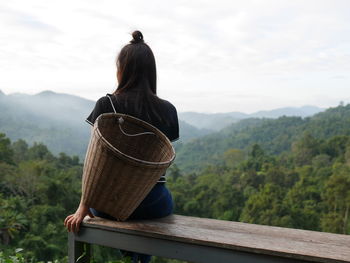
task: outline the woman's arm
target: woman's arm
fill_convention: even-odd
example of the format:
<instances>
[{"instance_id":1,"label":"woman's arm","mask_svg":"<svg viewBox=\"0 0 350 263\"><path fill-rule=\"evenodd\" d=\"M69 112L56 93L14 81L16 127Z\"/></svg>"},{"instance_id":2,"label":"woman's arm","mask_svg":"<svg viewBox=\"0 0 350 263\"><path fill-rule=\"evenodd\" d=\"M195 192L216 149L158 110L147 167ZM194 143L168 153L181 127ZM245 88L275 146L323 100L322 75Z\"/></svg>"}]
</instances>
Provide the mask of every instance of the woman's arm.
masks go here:
<instances>
[{"instance_id":1,"label":"woman's arm","mask_svg":"<svg viewBox=\"0 0 350 263\"><path fill-rule=\"evenodd\" d=\"M90 212L89 207L80 202L79 206L75 213L68 216L66 218L64 221L64 224L67 228L69 232L78 232L79 230L80 224L86 215L89 215L90 217L94 217L92 213Z\"/></svg>"}]
</instances>

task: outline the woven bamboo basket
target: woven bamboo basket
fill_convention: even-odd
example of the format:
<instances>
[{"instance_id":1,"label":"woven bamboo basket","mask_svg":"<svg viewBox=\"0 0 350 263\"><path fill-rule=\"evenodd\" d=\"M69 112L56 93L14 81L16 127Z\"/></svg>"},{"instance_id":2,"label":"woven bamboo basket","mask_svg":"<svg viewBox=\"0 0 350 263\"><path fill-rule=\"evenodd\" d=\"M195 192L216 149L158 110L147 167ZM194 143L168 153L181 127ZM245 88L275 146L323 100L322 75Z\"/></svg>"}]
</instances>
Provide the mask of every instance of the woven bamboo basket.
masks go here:
<instances>
[{"instance_id":1,"label":"woven bamboo basket","mask_svg":"<svg viewBox=\"0 0 350 263\"><path fill-rule=\"evenodd\" d=\"M163 175L175 158L175 152L170 141L163 133L153 126L141 120L128 115L116 113L106 113L99 116L94 125L85 159L83 171L82 194L82 202L86 205L108 214L120 221L126 220L143 200L157 182L161 175Z\"/></svg>"}]
</instances>

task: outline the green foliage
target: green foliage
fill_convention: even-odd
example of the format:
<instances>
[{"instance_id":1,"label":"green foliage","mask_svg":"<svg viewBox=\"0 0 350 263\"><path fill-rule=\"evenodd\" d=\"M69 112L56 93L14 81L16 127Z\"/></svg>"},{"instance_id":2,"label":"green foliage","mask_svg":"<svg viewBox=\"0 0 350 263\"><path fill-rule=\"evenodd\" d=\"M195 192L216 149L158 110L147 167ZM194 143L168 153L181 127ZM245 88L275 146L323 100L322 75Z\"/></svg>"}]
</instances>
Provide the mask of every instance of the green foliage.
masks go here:
<instances>
[{"instance_id":1,"label":"green foliage","mask_svg":"<svg viewBox=\"0 0 350 263\"><path fill-rule=\"evenodd\" d=\"M216 165L222 165L224 159L222 154L231 149L239 149L246 153L248 153L254 144L259 144L266 154L273 155L280 155L284 153L288 153L293 149L295 157L299 165L310 164L310 159L316 155L321 151L328 155L332 158L336 155L341 158L338 154L342 152L347 144L344 140L347 140L345 135L350 134L350 104L345 106L340 106L326 110L311 117L304 118L298 117L288 117L284 116L277 119L244 119L218 132L204 136L177 147L177 156L176 163L181 170L187 173L198 172L209 164ZM320 141L334 137L332 142L327 145L322 145ZM319 147L313 149L312 145ZM326 149L319 149L321 147L326 147Z\"/></svg>"},{"instance_id":2,"label":"green foliage","mask_svg":"<svg viewBox=\"0 0 350 263\"><path fill-rule=\"evenodd\" d=\"M319 220L322 209L321 192L324 182L320 181L323 179L315 175L312 167L305 166L297 170L300 178L292 188L290 188L284 201L284 205L286 208L291 219L290 227L295 228L299 228L313 230L320 230L320 224Z\"/></svg>"},{"instance_id":3,"label":"green foliage","mask_svg":"<svg viewBox=\"0 0 350 263\"><path fill-rule=\"evenodd\" d=\"M0 162L0 166L6 169L1 169L0 174L1 181L0 186L0 248L13 248L20 247L24 249L23 254L26 259L30 259L36 261L45 261L60 260L66 256L67 236L63 223L64 217L73 212L79 202L80 196L79 188L81 179L82 166L76 157L72 157L62 154L58 157L53 156L46 146L41 144L35 144L30 147L22 140L16 142L11 144L7 138L2 141L7 141L6 145L13 158L12 164Z\"/></svg>"},{"instance_id":4,"label":"green foliage","mask_svg":"<svg viewBox=\"0 0 350 263\"><path fill-rule=\"evenodd\" d=\"M178 162L168 170L168 184L175 202L175 213L186 215L313 230L346 234L350 234L350 128L342 123L350 124L350 107L342 106L306 119L285 117L275 120L247 120L236 124L218 134L208 136L204 139L196 140L180 146ZM65 262L67 255L67 233L63 225L64 218L75 210L80 200L82 165L76 156L72 157L62 153L55 157L43 144L28 145L23 139L12 143L4 135L0 135L0 248L2 252L0 262L36 262L53 260ZM117 250L94 246L93 262L122 262ZM152 263L178 262L154 257ZM24 249L18 256L14 250L19 247Z\"/></svg>"},{"instance_id":5,"label":"green foliage","mask_svg":"<svg viewBox=\"0 0 350 263\"><path fill-rule=\"evenodd\" d=\"M0 263L24 263L26 262L24 257L23 256L21 252L23 250L19 248L14 251L14 255L11 254L10 256L9 254L2 252L4 251L0 251Z\"/></svg>"},{"instance_id":6,"label":"green foliage","mask_svg":"<svg viewBox=\"0 0 350 263\"><path fill-rule=\"evenodd\" d=\"M8 245L15 235L19 233L20 230L24 228L28 221L25 215L21 211L23 210L25 201L21 197L15 196L17 197L11 197L5 200L0 192L0 209L1 213L0 216L0 240L3 244Z\"/></svg>"},{"instance_id":7,"label":"green foliage","mask_svg":"<svg viewBox=\"0 0 350 263\"><path fill-rule=\"evenodd\" d=\"M240 164L245 159L245 155L243 151L238 149L228 149L228 150L224 152L223 157L225 164L228 167L233 168Z\"/></svg>"},{"instance_id":8,"label":"green foliage","mask_svg":"<svg viewBox=\"0 0 350 263\"><path fill-rule=\"evenodd\" d=\"M268 225L281 226L285 226L290 224L290 220L289 216L285 212L282 204L284 197L285 193L282 188L275 184L268 183L261 187L259 191L250 196L246 202L244 208L240 217L240 221L250 223L263 224Z\"/></svg>"},{"instance_id":9,"label":"green foliage","mask_svg":"<svg viewBox=\"0 0 350 263\"><path fill-rule=\"evenodd\" d=\"M326 211L322 219L322 225L324 230L326 231L345 234L349 233L350 227L349 216L350 218L350 167L346 165L342 164L336 163L333 168L333 173L328 179L325 186L324 197L326 207Z\"/></svg>"},{"instance_id":10,"label":"green foliage","mask_svg":"<svg viewBox=\"0 0 350 263\"><path fill-rule=\"evenodd\" d=\"M313 157L315 157L320 151L319 147L320 145L319 141L314 138L310 133L305 133L301 138L294 143L292 145L292 152L294 153L295 163L300 166L310 164Z\"/></svg>"},{"instance_id":11,"label":"green foliage","mask_svg":"<svg viewBox=\"0 0 350 263\"><path fill-rule=\"evenodd\" d=\"M349 191L350 159L349 135L338 135L332 137L319 139L309 132L304 132L292 141L290 150L277 155L273 155L262 148L260 144L254 144L245 150L247 152L239 163L234 163L242 151L234 149L223 151L221 157L225 162L216 162L216 166L209 163L203 168L187 174L177 166L175 176L170 173L170 179L168 184L173 194L176 206L175 213L203 217L207 217L295 228L350 234L350 221L349 217L350 207ZM203 142L201 150L205 156L205 146Z\"/></svg>"},{"instance_id":12,"label":"green foliage","mask_svg":"<svg viewBox=\"0 0 350 263\"><path fill-rule=\"evenodd\" d=\"M13 163L13 151L11 148L11 143L9 139L7 138L6 138L5 134L1 133L0 134L0 162L11 164Z\"/></svg>"}]
</instances>

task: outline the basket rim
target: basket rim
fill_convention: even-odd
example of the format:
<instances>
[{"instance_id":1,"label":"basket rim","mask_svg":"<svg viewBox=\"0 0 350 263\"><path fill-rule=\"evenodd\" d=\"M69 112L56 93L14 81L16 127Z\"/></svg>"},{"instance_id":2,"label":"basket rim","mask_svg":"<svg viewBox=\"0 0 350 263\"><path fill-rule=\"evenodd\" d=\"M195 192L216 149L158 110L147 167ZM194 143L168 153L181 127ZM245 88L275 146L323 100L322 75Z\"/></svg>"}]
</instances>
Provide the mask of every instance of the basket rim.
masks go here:
<instances>
[{"instance_id":1,"label":"basket rim","mask_svg":"<svg viewBox=\"0 0 350 263\"><path fill-rule=\"evenodd\" d=\"M112 151L124 157L128 160L131 160L137 162L135 163L146 165L163 166L171 164L175 159L176 155L176 153L173 146L171 142L166 135L157 128L151 124L140 119L132 116L130 115L119 113L102 113L96 120L93 127L94 131L96 131L98 135L102 140L105 144L107 144ZM149 127L152 131L153 130L166 141L170 146L173 153L173 154L172 158L168 161L160 162L154 162L142 160L134 157L122 152L111 144L111 143L106 140L106 139L101 133L98 127L98 122L105 117L123 117L130 120L140 122L144 125Z\"/></svg>"}]
</instances>

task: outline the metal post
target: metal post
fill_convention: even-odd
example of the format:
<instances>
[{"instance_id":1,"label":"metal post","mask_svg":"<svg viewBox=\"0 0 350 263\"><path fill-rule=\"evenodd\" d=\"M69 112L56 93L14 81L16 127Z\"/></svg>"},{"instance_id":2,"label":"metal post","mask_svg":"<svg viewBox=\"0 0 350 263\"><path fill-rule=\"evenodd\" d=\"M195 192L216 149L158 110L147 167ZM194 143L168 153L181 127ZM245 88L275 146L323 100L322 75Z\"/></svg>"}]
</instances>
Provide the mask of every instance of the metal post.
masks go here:
<instances>
[{"instance_id":1,"label":"metal post","mask_svg":"<svg viewBox=\"0 0 350 263\"><path fill-rule=\"evenodd\" d=\"M68 262L71 263L88 263L90 262L91 252L91 248L90 244L77 241L76 242L75 235L75 234L69 231L68 236Z\"/></svg>"}]
</instances>

